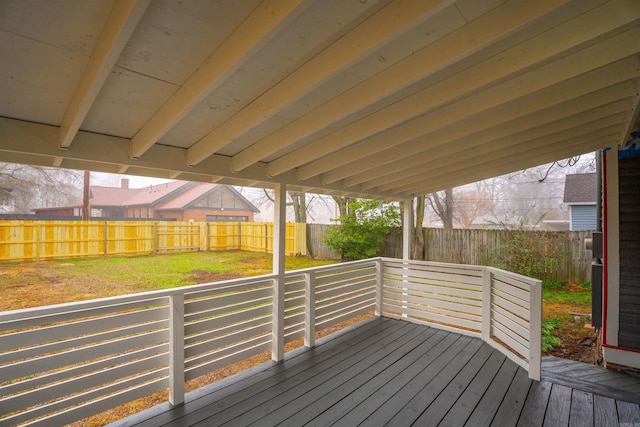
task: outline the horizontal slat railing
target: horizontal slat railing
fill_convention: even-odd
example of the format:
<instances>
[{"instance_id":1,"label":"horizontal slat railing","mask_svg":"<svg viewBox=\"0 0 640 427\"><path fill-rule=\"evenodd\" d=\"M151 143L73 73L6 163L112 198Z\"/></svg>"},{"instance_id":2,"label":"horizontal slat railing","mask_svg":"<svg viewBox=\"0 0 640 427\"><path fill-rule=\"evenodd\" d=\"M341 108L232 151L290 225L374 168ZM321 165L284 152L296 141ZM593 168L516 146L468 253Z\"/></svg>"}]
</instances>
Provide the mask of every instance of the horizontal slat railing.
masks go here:
<instances>
[{"instance_id":1,"label":"horizontal slat railing","mask_svg":"<svg viewBox=\"0 0 640 427\"><path fill-rule=\"evenodd\" d=\"M382 315L426 324L472 336L480 337L528 371L531 378L540 379L541 335L541 281L494 268L487 267L382 258L381 272L382 280Z\"/></svg>"},{"instance_id":2,"label":"horizontal slat railing","mask_svg":"<svg viewBox=\"0 0 640 427\"><path fill-rule=\"evenodd\" d=\"M481 337L528 370L532 378L539 378L540 346L540 281L492 268L378 258L288 272L284 276L284 329L273 329L273 299L278 275L267 275L117 297L0 313L0 426L21 424L48 425L69 423L158 391L169 389L170 403L183 402L185 381L272 349L273 341L287 343L303 337L306 346L314 346L316 332L367 313L389 316Z\"/></svg>"},{"instance_id":3,"label":"horizontal slat railing","mask_svg":"<svg viewBox=\"0 0 640 427\"><path fill-rule=\"evenodd\" d=\"M422 262L384 259L383 275L384 283L383 306L385 315L436 324L445 329L453 328L469 335L480 336L482 324L482 286L483 268L481 267Z\"/></svg>"},{"instance_id":4,"label":"horizontal slat railing","mask_svg":"<svg viewBox=\"0 0 640 427\"><path fill-rule=\"evenodd\" d=\"M271 323L273 279L262 276L254 279L244 279L240 281L212 284L210 289L203 290L185 291L184 296L184 335L186 343L184 351L185 360L184 365L185 379L189 380L268 350L271 344Z\"/></svg>"},{"instance_id":5,"label":"horizontal slat railing","mask_svg":"<svg viewBox=\"0 0 640 427\"><path fill-rule=\"evenodd\" d=\"M42 417L37 423L41 425L59 425L74 421L86 413L95 413L120 404L126 394L127 401L167 388L168 368L168 297L164 295L141 295L137 298L107 299L100 308L95 302L58 305L56 310L51 307L23 310L0 316L0 413L7 416L0 418L0 425L14 425Z\"/></svg>"},{"instance_id":6,"label":"horizontal slat railing","mask_svg":"<svg viewBox=\"0 0 640 427\"><path fill-rule=\"evenodd\" d=\"M0 313L0 427L29 422L45 426L69 423L168 388L173 403L180 403L184 396L184 382L271 349L274 331L272 326L273 290L276 274L138 294ZM376 278L376 259L289 272L285 273L285 342L314 335L316 329L328 327L373 309ZM313 339L305 340L307 346L313 345ZM317 281L318 287L308 285Z\"/></svg>"},{"instance_id":7,"label":"horizontal slat railing","mask_svg":"<svg viewBox=\"0 0 640 427\"><path fill-rule=\"evenodd\" d=\"M490 267L486 267L487 271L487 278L490 282L490 317L487 323L490 329L486 341L497 347L507 349L506 355L529 371L530 378L540 379L541 347L541 281L524 276Z\"/></svg>"}]
</instances>

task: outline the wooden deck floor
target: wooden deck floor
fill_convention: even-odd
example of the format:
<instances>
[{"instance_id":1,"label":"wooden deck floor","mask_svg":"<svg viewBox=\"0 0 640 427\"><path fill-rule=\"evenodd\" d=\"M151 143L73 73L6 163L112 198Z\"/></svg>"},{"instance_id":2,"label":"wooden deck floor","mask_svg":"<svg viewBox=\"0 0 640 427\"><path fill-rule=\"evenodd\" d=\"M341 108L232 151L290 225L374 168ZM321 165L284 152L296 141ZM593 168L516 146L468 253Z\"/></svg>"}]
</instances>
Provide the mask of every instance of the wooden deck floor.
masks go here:
<instances>
[{"instance_id":1,"label":"wooden deck floor","mask_svg":"<svg viewBox=\"0 0 640 427\"><path fill-rule=\"evenodd\" d=\"M397 320L375 319L332 338L321 341L315 349L295 353L281 363L269 363L189 394L185 404L172 408L167 403L113 424L120 426L243 426L300 425L319 426L407 426L411 425L486 426L573 426L640 425L640 408L638 404L581 390L546 380L535 382L528 379L527 373L500 353L478 339Z\"/></svg>"}]
</instances>

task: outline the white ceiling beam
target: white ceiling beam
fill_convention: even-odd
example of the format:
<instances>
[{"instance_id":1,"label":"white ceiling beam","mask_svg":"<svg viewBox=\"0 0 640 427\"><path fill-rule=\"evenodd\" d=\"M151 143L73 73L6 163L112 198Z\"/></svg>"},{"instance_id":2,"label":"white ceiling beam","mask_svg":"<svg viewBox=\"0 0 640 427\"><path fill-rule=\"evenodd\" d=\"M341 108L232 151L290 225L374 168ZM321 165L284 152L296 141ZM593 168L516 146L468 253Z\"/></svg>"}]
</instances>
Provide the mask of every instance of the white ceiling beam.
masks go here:
<instances>
[{"instance_id":1,"label":"white ceiling beam","mask_svg":"<svg viewBox=\"0 0 640 427\"><path fill-rule=\"evenodd\" d=\"M146 10L151 0L115 0L109 16L64 116L60 126L59 141L61 148L67 148L72 144L73 140L122 51Z\"/></svg>"},{"instance_id":2,"label":"white ceiling beam","mask_svg":"<svg viewBox=\"0 0 640 427\"><path fill-rule=\"evenodd\" d=\"M640 117L640 93L638 93L634 101L634 106L632 114L626 129L624 138L630 138L631 133L636 129L637 130L639 125L638 121ZM626 141L621 142L625 143Z\"/></svg>"},{"instance_id":3,"label":"white ceiling beam","mask_svg":"<svg viewBox=\"0 0 640 427\"><path fill-rule=\"evenodd\" d=\"M127 173L168 177L170 173L181 172L190 177L200 176L198 180L210 182L213 176L220 176L245 182L256 181L267 183L283 183L300 187L293 172L283 175L276 180L267 176L266 164L258 163L238 173L231 173L231 157L216 155L210 157L196 166L189 166L186 161L187 149L155 144L141 159L131 159L129 155L130 139L82 131L78 132L73 145L65 151L60 151L57 142L58 127L0 117L0 158L8 157L14 153L25 158L47 157L49 164L56 157L63 157L65 167L71 168L75 165L82 165L82 169L115 172L119 168L128 167ZM319 178L307 182L304 186L316 188L319 194L330 190L349 192L354 190L346 190L340 185L323 185ZM393 195L370 191L364 191L360 193L362 197L382 197L388 199L394 199Z\"/></svg>"},{"instance_id":4,"label":"white ceiling beam","mask_svg":"<svg viewBox=\"0 0 640 427\"><path fill-rule=\"evenodd\" d=\"M190 111L218 87L271 39L275 36L309 4L309 0L270 0L261 2L256 8L234 31L195 71L181 86L154 114L133 138L131 146L131 157L139 158L181 120Z\"/></svg>"},{"instance_id":5,"label":"white ceiling beam","mask_svg":"<svg viewBox=\"0 0 640 427\"><path fill-rule=\"evenodd\" d=\"M557 19L561 20L564 16L559 8L562 2L531 2L514 1L505 3L420 50L411 56L379 73L368 80L330 101L259 142L260 145L267 145L278 147L295 143L315 132L323 126L334 123L359 110L383 99L412 83L423 79L422 85L432 85L442 78L442 70L446 67L455 68L455 74L478 61L479 55L474 55L481 51L491 50L497 42L516 44L521 41L519 37L526 39L527 31L531 30L530 22L544 16L544 20ZM333 135L323 139L317 144L313 142L280 157L270 162L269 172L273 177L343 147L343 141L333 141ZM581 3L578 7L592 7L596 2ZM430 90L426 98L434 96Z\"/></svg>"},{"instance_id":6,"label":"white ceiling beam","mask_svg":"<svg viewBox=\"0 0 640 427\"><path fill-rule=\"evenodd\" d=\"M270 163L270 174L274 175L291 167L317 159L330 153L334 154L331 163L349 160L342 154L335 151L397 125L407 120L442 106L458 98L469 95L483 86L491 85L498 79L504 79L533 66L538 62L551 60L556 55L576 49L576 44L587 43L604 32L617 30L615 24L602 22L601 15L602 10L598 9L600 13L591 11L568 22L489 59L460 73L449 73L449 78L423 90L391 106L370 115L340 130L316 140ZM322 169L321 164L301 171L301 180ZM613 13L614 21L627 22L632 19L628 14ZM351 159L360 155L361 150L355 150L359 154L351 153ZM576 32L568 36L564 32Z\"/></svg>"},{"instance_id":7,"label":"white ceiling beam","mask_svg":"<svg viewBox=\"0 0 640 427\"><path fill-rule=\"evenodd\" d=\"M413 189L409 189L404 193L406 198L412 195L421 195L464 184L494 177L518 171L533 165L539 165L562 159L613 146L620 137L620 132L592 139L588 138L582 139L574 145L559 145L546 152L541 152L534 149L523 154L522 158L513 158L499 163L473 165L473 169L457 176L448 176L443 180L432 180L428 183L424 182L417 183Z\"/></svg>"},{"instance_id":8,"label":"white ceiling beam","mask_svg":"<svg viewBox=\"0 0 640 427\"><path fill-rule=\"evenodd\" d=\"M565 37L565 42L560 41L564 32L569 30L578 32L586 22L605 33L616 30L617 26L596 24L603 21L600 14L593 12L580 17L511 49L500 55L489 59L391 106L368 116L352 125L312 142L317 151L325 150L331 152L318 160L306 164L298 169L298 176L301 181L362 157L362 153L371 153L388 148L391 144L409 140L436 128L511 100L570 78L608 63L640 51L640 44L634 42L640 35L637 27L584 49L568 55L567 51L576 51L576 41L586 44L591 42L594 35L603 36L601 31L582 31L583 37ZM366 139L395 125L401 125L376 140L375 144ZM544 62L562 53L566 55L551 63L529 71L531 67ZM432 120L430 115L414 118L420 114L438 107ZM592 55L604 54L603 60L593 60ZM483 92L477 92L481 87L490 87ZM329 151L338 146L345 147L335 151ZM463 100L451 104L450 102L459 98ZM511 78L503 83L495 84L507 78ZM525 72L524 76L516 76L520 72ZM409 122L400 124L410 118Z\"/></svg>"},{"instance_id":9,"label":"white ceiling beam","mask_svg":"<svg viewBox=\"0 0 640 427\"><path fill-rule=\"evenodd\" d=\"M375 154L367 155L367 151L363 150L357 162L352 162L324 173L322 182L331 183L388 163L439 148L439 142L451 140L483 131L486 129L555 105L563 101L581 96L629 80L638 78L637 68L640 63L639 56L631 56L622 60L598 68L588 73L584 73L570 80L557 82L553 85L538 90L538 83L552 83L553 75L541 76L537 71L522 78L495 86L489 90L455 103L441 110L431 113L412 121L407 125L376 136L367 141ZM382 150L375 150L375 146L381 141L395 141L392 155ZM501 104L505 91L512 91L517 95L508 102ZM557 68L567 64L553 63L557 65L540 71L556 72ZM448 150L456 150L455 146L447 144ZM598 52L590 50L582 57ZM594 67L585 67L584 71L588 71ZM400 145L399 141L407 141Z\"/></svg>"},{"instance_id":10,"label":"white ceiling beam","mask_svg":"<svg viewBox=\"0 0 640 427\"><path fill-rule=\"evenodd\" d=\"M299 68L256 99L236 114L201 139L189 149L188 156L189 164L194 165L232 142L234 138L242 135L291 102L310 92L314 88L361 58L397 32L409 30L412 24L426 13L440 5L441 0L413 0L403 1L395 0L387 5ZM234 170L239 171L256 162L255 158L246 154L234 160Z\"/></svg>"},{"instance_id":11,"label":"white ceiling beam","mask_svg":"<svg viewBox=\"0 0 640 427\"><path fill-rule=\"evenodd\" d=\"M498 144L491 143L479 146L477 150L461 151L459 156L453 156L447 164L443 165L441 159L436 159L423 165L421 173L417 173L403 179L390 181L377 187L378 190L385 191L395 190L419 182L426 182L433 178L448 174L453 175L464 172L470 164L483 163L495 159L502 159L513 156L517 152L525 152L532 147L539 151L547 151L559 144L564 145L587 138L591 138L592 135L609 135L616 130L621 133L625 122L629 116L630 111L628 108L605 117L601 117L587 121L587 116L582 123L576 124L572 127L561 131L539 136L535 138L505 138Z\"/></svg>"},{"instance_id":12,"label":"white ceiling beam","mask_svg":"<svg viewBox=\"0 0 640 427\"><path fill-rule=\"evenodd\" d=\"M460 136L454 135L442 142L429 138L429 142L437 147L413 156L397 161L391 161L376 168L367 170L345 178L342 182L345 187L353 185L362 184L364 188L370 188L378 186L399 175L409 176L407 171L432 159L431 153L441 158L438 153L446 149L450 146L460 146L462 151L489 142L496 143L502 139L514 135L524 137L523 132L539 132L552 133L565 126L572 127L572 121L581 120L581 114L598 114L603 107L608 111L618 108L619 103L628 102L628 95L637 89L631 81L620 84L578 97L574 98L553 106L477 132ZM469 148L466 144L470 134L473 138L474 146ZM443 161L449 161L450 156L446 156Z\"/></svg>"},{"instance_id":13,"label":"white ceiling beam","mask_svg":"<svg viewBox=\"0 0 640 427\"><path fill-rule=\"evenodd\" d=\"M523 0L516 0L502 5L464 26L462 16L452 29L457 29L386 69L266 137L234 156L234 169L239 170L247 165L260 160L343 118L392 94L412 83L437 71L447 64L458 61L503 38L504 34L512 31L554 9L565 0L529 3L522 8ZM272 165L273 174L282 173L275 169L284 163L285 158ZM286 165L290 169L300 164L298 160Z\"/></svg>"},{"instance_id":14,"label":"white ceiling beam","mask_svg":"<svg viewBox=\"0 0 640 427\"><path fill-rule=\"evenodd\" d=\"M597 106L581 103L586 98L582 97L572 103L579 108L572 107L563 102L560 106L541 111L543 114L534 114L508 123L503 126L497 126L470 136L468 135L452 141L419 155L413 156L408 159L390 163L376 169L380 172L365 182L351 177L342 181L345 187L361 184L363 188L375 188L402 179L421 174L425 172L425 165L429 163L436 164L438 168L446 167L461 160L491 151L495 151L508 148L514 143L522 141L528 141L550 136L589 122L618 113L631 111L631 97ZM456 155L442 153L451 145L459 147ZM559 110L566 110L561 113L555 113ZM473 145L468 144L471 139ZM552 113L559 115L554 117Z\"/></svg>"}]
</instances>

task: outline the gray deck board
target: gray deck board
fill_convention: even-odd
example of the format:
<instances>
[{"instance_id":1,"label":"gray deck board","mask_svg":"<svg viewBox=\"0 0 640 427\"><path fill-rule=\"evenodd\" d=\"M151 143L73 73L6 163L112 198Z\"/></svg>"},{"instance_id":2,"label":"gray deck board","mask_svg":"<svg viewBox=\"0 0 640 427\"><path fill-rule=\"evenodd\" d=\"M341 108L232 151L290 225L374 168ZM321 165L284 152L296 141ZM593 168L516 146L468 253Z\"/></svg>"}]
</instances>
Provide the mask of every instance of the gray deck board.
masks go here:
<instances>
[{"instance_id":1,"label":"gray deck board","mask_svg":"<svg viewBox=\"0 0 640 427\"><path fill-rule=\"evenodd\" d=\"M440 349L446 349L456 339L455 335L444 331L438 331L406 356L403 364L397 364L392 368L379 373L364 386L356 389L342 398L336 403L311 420L305 425L321 427L333 424L357 408L351 416L355 418L358 413L367 414L371 412L408 383L414 377L434 360ZM356 420L352 419L342 421L346 424L356 425L361 422L363 418Z\"/></svg>"},{"instance_id":2,"label":"gray deck board","mask_svg":"<svg viewBox=\"0 0 640 427\"><path fill-rule=\"evenodd\" d=\"M528 378L528 374L523 368L518 368L514 378L502 400L499 402L499 406L491 423L491 427L515 426L520 418L521 412L533 381ZM468 423L469 427L474 424ZM488 413L485 417L491 416Z\"/></svg>"},{"instance_id":3,"label":"gray deck board","mask_svg":"<svg viewBox=\"0 0 640 427\"><path fill-rule=\"evenodd\" d=\"M626 373L609 370L599 366L553 357L544 357L542 361L542 377L546 380L579 390L635 403L640 403L640 378Z\"/></svg>"},{"instance_id":4,"label":"gray deck board","mask_svg":"<svg viewBox=\"0 0 640 427\"><path fill-rule=\"evenodd\" d=\"M594 425L593 406L593 395L577 390L573 390L571 400L571 406L569 420L570 427L581 427Z\"/></svg>"},{"instance_id":5,"label":"gray deck board","mask_svg":"<svg viewBox=\"0 0 640 427\"><path fill-rule=\"evenodd\" d=\"M638 405L626 402L618 401L617 400L616 404L618 412L619 420L621 424L626 424L635 427L640 421L640 409Z\"/></svg>"},{"instance_id":6,"label":"gray deck board","mask_svg":"<svg viewBox=\"0 0 640 427\"><path fill-rule=\"evenodd\" d=\"M517 424L518 427L527 427L542 426L544 421L552 386L552 384L545 381L533 383L530 389L520 417Z\"/></svg>"},{"instance_id":7,"label":"gray deck board","mask_svg":"<svg viewBox=\"0 0 640 427\"><path fill-rule=\"evenodd\" d=\"M441 365L446 359L448 354L457 352L469 343L470 339L455 334L447 333L445 337L430 349L427 350L417 362L397 376L388 380L376 393L370 394L362 401L355 405L343 409L341 405L334 410L339 411L348 410L342 418L328 419L325 425L322 415L310 425L322 426L330 424L338 420L344 425L358 425L377 411L383 412L387 411L385 405L393 405L393 399L403 405L401 394L412 395L411 389L413 385L427 382L436 375ZM329 417L333 411L327 411L326 417Z\"/></svg>"},{"instance_id":8,"label":"gray deck board","mask_svg":"<svg viewBox=\"0 0 640 427\"><path fill-rule=\"evenodd\" d=\"M618 414L616 405L616 401L612 398L594 395L594 426L611 427L618 427Z\"/></svg>"},{"instance_id":9,"label":"gray deck board","mask_svg":"<svg viewBox=\"0 0 640 427\"><path fill-rule=\"evenodd\" d=\"M463 424L473 426L484 426L491 425L492 421L496 414L499 407L510 387L518 370L518 366L512 363L503 363L499 371L492 381L489 387L479 396L480 400ZM445 419L449 418L449 413ZM511 425L515 424L514 420Z\"/></svg>"},{"instance_id":10,"label":"gray deck board","mask_svg":"<svg viewBox=\"0 0 640 427\"><path fill-rule=\"evenodd\" d=\"M336 374L349 367L357 365L371 355L375 356L379 352L384 352L397 340L406 335L410 337L419 332L415 325L402 327L386 335L383 339L372 342L366 341L362 345L340 355L345 357L333 358L311 366L306 370L295 376L289 378L281 377L261 388L260 393L254 394L257 390L254 386L242 392L248 391L250 395L245 399L246 393L237 393L226 398L224 410L214 414L205 412L204 417L187 421L191 425L198 425L211 426L222 425L227 422L233 422L237 425L247 425L244 423L235 421L239 419L249 419L252 415L245 415L249 412L254 413L261 411L268 413L274 404L284 404L290 399L299 395L314 385L322 382L324 378L320 374L326 371ZM244 402L250 398L250 402Z\"/></svg>"},{"instance_id":11,"label":"gray deck board","mask_svg":"<svg viewBox=\"0 0 640 427\"><path fill-rule=\"evenodd\" d=\"M572 388L557 384L553 384L551 390L543 425L545 427L554 427L567 426L569 421L570 413Z\"/></svg>"},{"instance_id":12,"label":"gray deck board","mask_svg":"<svg viewBox=\"0 0 640 427\"><path fill-rule=\"evenodd\" d=\"M491 382L497 374L505 359L504 355L494 350L488 359L483 365L472 367L470 362L464 369L468 368L470 379L464 376L457 378L449 384L448 388L450 392L445 391L421 416L417 421L417 425L426 425L427 421L438 422L444 426L458 426L464 424L477 404L485 393ZM453 402L450 407L444 403ZM431 408L437 410L430 412Z\"/></svg>"},{"instance_id":13,"label":"gray deck board","mask_svg":"<svg viewBox=\"0 0 640 427\"><path fill-rule=\"evenodd\" d=\"M164 404L117 422L112 426L244 426L248 425L265 426L407 426L411 425L472 426L557 426L616 426L622 423L640 423L640 406L633 401L634 394L618 388L613 395L605 394L615 387L603 386L590 390L589 366L575 366L581 377L571 375L572 370L561 360L545 360L542 382L532 381L524 370L497 350L478 339L399 320L374 319L334 336L319 340L315 349L300 349L287 355L285 361L267 363L188 394L185 404L174 407ZM608 376L599 368L594 371L600 381L614 382L618 375ZM626 387L636 387L632 381L625 380ZM573 387L582 381L582 387Z\"/></svg>"}]
</instances>

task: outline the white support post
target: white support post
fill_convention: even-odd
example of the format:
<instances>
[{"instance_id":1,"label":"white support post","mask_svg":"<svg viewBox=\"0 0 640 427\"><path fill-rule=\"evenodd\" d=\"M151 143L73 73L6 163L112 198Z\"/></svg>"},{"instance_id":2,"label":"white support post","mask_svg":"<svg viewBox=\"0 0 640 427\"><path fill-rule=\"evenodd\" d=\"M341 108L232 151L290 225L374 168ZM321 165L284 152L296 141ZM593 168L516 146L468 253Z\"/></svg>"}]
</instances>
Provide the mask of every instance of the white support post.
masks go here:
<instances>
[{"instance_id":1,"label":"white support post","mask_svg":"<svg viewBox=\"0 0 640 427\"><path fill-rule=\"evenodd\" d=\"M412 214L413 206L412 199L405 199L403 202L404 211L403 212L403 261L403 268L408 272L409 263L411 256L411 241L412 219ZM408 308L407 301L403 301L402 309L403 309L402 317L407 317L406 309ZM403 282L408 282L409 280L408 275L403 277ZM408 295L403 292L403 296ZM403 288L404 292L407 288Z\"/></svg>"},{"instance_id":2,"label":"white support post","mask_svg":"<svg viewBox=\"0 0 640 427\"><path fill-rule=\"evenodd\" d=\"M530 293L530 320L529 331L530 335L529 340L529 378L534 380L539 381L541 377L541 334L542 312L542 281L536 280L531 284Z\"/></svg>"},{"instance_id":3,"label":"white support post","mask_svg":"<svg viewBox=\"0 0 640 427\"><path fill-rule=\"evenodd\" d=\"M170 356L169 363L169 404L176 405L184 403L185 388L184 361L184 297L181 293L169 296L169 352Z\"/></svg>"},{"instance_id":4,"label":"white support post","mask_svg":"<svg viewBox=\"0 0 640 427\"><path fill-rule=\"evenodd\" d=\"M273 274L277 275L274 280L273 295L272 330L272 359L275 361L280 361L284 359L284 320L285 300L284 296L285 290L285 249L286 227L286 185L282 184L275 184L274 207L273 255Z\"/></svg>"},{"instance_id":5,"label":"white support post","mask_svg":"<svg viewBox=\"0 0 640 427\"><path fill-rule=\"evenodd\" d=\"M306 348L311 348L315 346L315 302L316 298L315 291L315 272L305 273L305 319L304 344Z\"/></svg>"},{"instance_id":6,"label":"white support post","mask_svg":"<svg viewBox=\"0 0 640 427\"><path fill-rule=\"evenodd\" d=\"M492 273L489 267L484 267L482 286L482 307L481 332L483 341L488 341L491 336L491 324L492 312L491 308L492 304L492 294L491 290L492 282Z\"/></svg>"},{"instance_id":7,"label":"white support post","mask_svg":"<svg viewBox=\"0 0 640 427\"><path fill-rule=\"evenodd\" d=\"M412 223L412 214L413 206L412 199L405 199L403 202L404 209L403 216L403 260L408 261L411 257L411 233L413 224Z\"/></svg>"},{"instance_id":8,"label":"white support post","mask_svg":"<svg viewBox=\"0 0 640 427\"><path fill-rule=\"evenodd\" d=\"M383 261L380 257L376 261L376 286L375 309L375 316L381 317L384 311L383 302L384 295L383 294L384 290L383 277Z\"/></svg>"}]
</instances>

